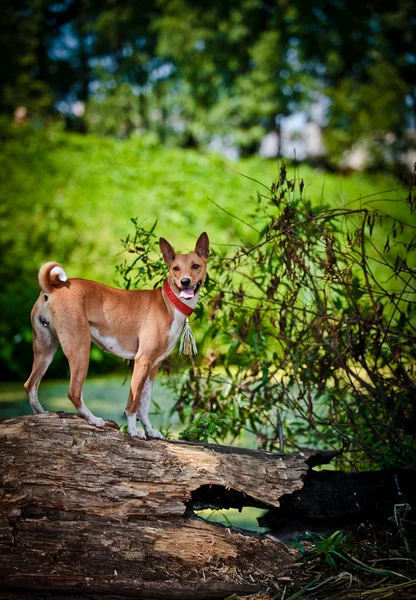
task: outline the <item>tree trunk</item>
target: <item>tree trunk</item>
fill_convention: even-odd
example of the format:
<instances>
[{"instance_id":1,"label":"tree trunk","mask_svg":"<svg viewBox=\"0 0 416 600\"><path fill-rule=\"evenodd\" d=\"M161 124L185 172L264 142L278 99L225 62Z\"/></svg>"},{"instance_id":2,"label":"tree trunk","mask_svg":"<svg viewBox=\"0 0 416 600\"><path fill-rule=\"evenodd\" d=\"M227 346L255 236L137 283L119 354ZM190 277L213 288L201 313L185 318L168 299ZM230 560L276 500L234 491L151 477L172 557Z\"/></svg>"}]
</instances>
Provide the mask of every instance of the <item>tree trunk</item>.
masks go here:
<instances>
[{"instance_id":1,"label":"tree trunk","mask_svg":"<svg viewBox=\"0 0 416 600\"><path fill-rule=\"evenodd\" d=\"M279 507L279 498L300 489L311 462L328 462L334 453L307 452L281 455L220 446L163 441L142 441L122 434L114 423L107 421L103 430L90 426L77 415L57 413L0 420L0 587L4 598L99 598L110 595L112 599L131 597L146 599L207 599L224 598L232 593L247 594L278 585L278 580L293 567L294 552L275 540L208 523L196 517L190 508L193 494L229 488L236 494L244 494L248 505Z\"/></svg>"}]
</instances>

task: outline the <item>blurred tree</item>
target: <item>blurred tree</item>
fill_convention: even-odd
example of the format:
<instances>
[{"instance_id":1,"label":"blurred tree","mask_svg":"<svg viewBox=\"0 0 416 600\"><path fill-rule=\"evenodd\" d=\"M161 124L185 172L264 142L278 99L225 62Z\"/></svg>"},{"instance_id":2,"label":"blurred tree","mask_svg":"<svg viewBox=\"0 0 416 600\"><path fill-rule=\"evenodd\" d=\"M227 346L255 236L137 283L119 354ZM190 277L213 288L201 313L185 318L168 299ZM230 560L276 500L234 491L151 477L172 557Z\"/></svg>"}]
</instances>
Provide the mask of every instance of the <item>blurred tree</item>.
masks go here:
<instances>
[{"instance_id":1,"label":"blurred tree","mask_svg":"<svg viewBox=\"0 0 416 600\"><path fill-rule=\"evenodd\" d=\"M337 166L342 165L346 152L357 147L357 142L368 165L379 167L394 163L395 153L404 149L406 141L403 137L407 119L405 98L409 88L400 76L397 68L390 63L382 60L368 68L368 80L360 83L349 77L343 78L338 85L330 89L331 105L325 138L329 162Z\"/></svg>"},{"instance_id":2,"label":"blurred tree","mask_svg":"<svg viewBox=\"0 0 416 600\"><path fill-rule=\"evenodd\" d=\"M294 2L253 0L222 2L215 0L207 7L205 3L192 0L158 0L163 13L156 25L159 32L158 51L173 64L171 78L176 82L169 93L176 95L180 114L191 139L204 143L215 134L223 137L232 136L233 143L250 152L256 149L262 136L275 128L276 118L306 107L317 90L330 99L326 137L331 161L337 165L342 162L344 153L360 138L364 138L373 157L380 161L380 142L385 143L385 135L393 133L396 143L390 145L391 152L402 150L405 131L409 123L410 104L415 111L416 93L414 36L416 8L409 0L363 3L351 10L343 2L322 0L312 3L298 0Z\"/></svg>"},{"instance_id":3,"label":"blurred tree","mask_svg":"<svg viewBox=\"0 0 416 600\"><path fill-rule=\"evenodd\" d=\"M289 9L276 3L253 0L222 2L217 1L211 2L208 9L205 2L159 0L164 12L156 25L159 32L158 52L173 64L171 77L176 83L169 92L176 98L182 123L188 134L189 142L208 143L214 134L239 146L244 151L251 152L256 149L262 136L275 128L275 119L279 113L288 114L294 109L300 97L299 74L289 60L290 44L286 22L286 15Z\"/></svg>"},{"instance_id":4,"label":"blurred tree","mask_svg":"<svg viewBox=\"0 0 416 600\"><path fill-rule=\"evenodd\" d=\"M13 113L19 106L24 107L33 114L44 114L51 109L53 102L53 93L42 73L45 55L41 40L44 23L44 13L42 3L34 0L27 2L23 0L7 3L2 8L2 13L0 21L0 52L2 59L0 63L0 112Z\"/></svg>"},{"instance_id":5,"label":"blurred tree","mask_svg":"<svg viewBox=\"0 0 416 600\"><path fill-rule=\"evenodd\" d=\"M9 114L22 104L33 113L49 114L54 108L79 121L86 105L86 121L95 132L124 136L136 131L153 131L164 141L190 146L206 146L214 140L240 148L244 154L255 151L263 135L277 128L280 117L309 106L316 90L328 98L326 141L332 163L341 165L345 153L357 139L363 138L375 165L390 157L381 147L390 136L389 153L394 156L403 149L411 112L415 121L416 92L414 34L416 19L416 9L412 0L375 0L350 7L340 0L293 1L279 0L212 0L208 5L201 0L131 0L100 2L96 0L15 0L3 9L0 42L4 59L0 67L3 85L0 96L0 110Z\"/></svg>"},{"instance_id":6,"label":"blurred tree","mask_svg":"<svg viewBox=\"0 0 416 600\"><path fill-rule=\"evenodd\" d=\"M416 4L410 0L379 0L359 3L350 10L344 2L337 0L319 0L313 3L298 2L293 27L293 35L298 35L301 41L299 48L305 67L313 78L321 81L323 94L329 99L328 119L325 135L329 161L338 166L342 164L346 152L359 140L363 140L369 163L379 167L403 151L406 144L406 130L416 123L416 61L415 46Z\"/></svg>"},{"instance_id":7,"label":"blurred tree","mask_svg":"<svg viewBox=\"0 0 416 600\"><path fill-rule=\"evenodd\" d=\"M94 44L94 56L90 63L93 70L93 100L88 107L87 115L94 131L106 134L110 133L122 136L128 135L135 129L149 130L148 101L150 81L163 64L156 54L156 35L151 26L159 11L151 0L141 0L139 4L133 0L122 2L108 2L104 7L99 2L96 17L91 22L89 31ZM125 114L118 119L112 117L114 108L116 113L121 111Z\"/></svg>"},{"instance_id":8,"label":"blurred tree","mask_svg":"<svg viewBox=\"0 0 416 600\"><path fill-rule=\"evenodd\" d=\"M3 59L0 68L2 86L0 97L0 112L9 114L21 105L27 107L31 115L44 116L52 112L57 102L64 100L67 104L76 100L87 100L90 79L89 58L92 49L88 32L85 28L90 16L86 10L90 4L87 0L68 0L64 2L53 2L49 0L17 0L7 4L3 12L1 22L0 47Z\"/></svg>"}]
</instances>

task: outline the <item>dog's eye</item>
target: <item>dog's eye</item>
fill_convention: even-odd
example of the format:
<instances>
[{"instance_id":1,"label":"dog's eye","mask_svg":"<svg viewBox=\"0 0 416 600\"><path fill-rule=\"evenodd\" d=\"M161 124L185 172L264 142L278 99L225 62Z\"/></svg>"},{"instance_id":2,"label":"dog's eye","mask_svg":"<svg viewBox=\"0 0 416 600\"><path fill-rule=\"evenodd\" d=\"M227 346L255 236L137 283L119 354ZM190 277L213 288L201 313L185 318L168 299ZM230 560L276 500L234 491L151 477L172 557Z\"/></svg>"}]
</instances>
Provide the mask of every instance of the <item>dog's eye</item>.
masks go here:
<instances>
[{"instance_id":1,"label":"dog's eye","mask_svg":"<svg viewBox=\"0 0 416 600\"><path fill-rule=\"evenodd\" d=\"M180 270L179 266L174 266L176 267L173 267L174 272L175 271L179 271Z\"/></svg>"},{"instance_id":2,"label":"dog's eye","mask_svg":"<svg viewBox=\"0 0 416 600\"><path fill-rule=\"evenodd\" d=\"M198 264L193 264L192 267L192 269L196 269L200 268L200 265Z\"/></svg>"}]
</instances>

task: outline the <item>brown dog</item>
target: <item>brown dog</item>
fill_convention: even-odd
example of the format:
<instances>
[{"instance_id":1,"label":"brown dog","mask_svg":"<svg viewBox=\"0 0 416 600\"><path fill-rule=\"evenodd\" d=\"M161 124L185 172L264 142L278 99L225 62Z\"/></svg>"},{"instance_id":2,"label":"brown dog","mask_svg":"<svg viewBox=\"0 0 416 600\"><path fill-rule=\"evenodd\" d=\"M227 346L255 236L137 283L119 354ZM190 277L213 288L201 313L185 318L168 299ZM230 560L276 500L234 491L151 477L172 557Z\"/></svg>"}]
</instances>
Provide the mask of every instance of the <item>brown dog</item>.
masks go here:
<instances>
[{"instance_id":1,"label":"brown dog","mask_svg":"<svg viewBox=\"0 0 416 600\"><path fill-rule=\"evenodd\" d=\"M189 254L176 255L170 243L160 237L160 248L165 262L169 268L169 275L163 288L152 290L127 290L116 289L96 282L77 278L68 279L61 265L55 262L44 263L39 272L39 283L42 291L31 313L33 333L34 362L31 375L24 385L34 413L45 413L38 399L38 387L60 343L69 362L71 375L68 396L81 415L92 425L102 427L105 422L91 413L83 402L82 387L88 370L91 339L101 348L125 359L134 359L134 367L126 410L129 434L142 438L146 437L136 429L136 413L143 426L147 437L163 439L162 433L152 429L148 416L151 393L155 377L163 359L171 353L177 342L187 316L192 313L198 300L200 288L206 277L206 266L209 253L209 241L206 233L202 233L196 243L195 251Z\"/></svg>"}]
</instances>

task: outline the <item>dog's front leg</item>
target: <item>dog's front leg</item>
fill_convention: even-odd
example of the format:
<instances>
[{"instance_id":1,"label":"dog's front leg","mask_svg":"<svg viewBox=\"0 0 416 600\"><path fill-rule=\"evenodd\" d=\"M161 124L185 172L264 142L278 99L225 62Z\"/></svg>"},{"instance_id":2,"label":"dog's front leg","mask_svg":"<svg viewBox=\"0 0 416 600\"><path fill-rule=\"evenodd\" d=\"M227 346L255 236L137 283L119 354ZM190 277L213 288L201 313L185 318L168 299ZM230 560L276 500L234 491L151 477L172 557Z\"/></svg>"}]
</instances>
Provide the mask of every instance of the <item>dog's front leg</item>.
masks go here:
<instances>
[{"instance_id":1,"label":"dog's front leg","mask_svg":"<svg viewBox=\"0 0 416 600\"><path fill-rule=\"evenodd\" d=\"M134 437L145 438L144 434L137 430L136 426L137 414L140 401L147 380L148 380L153 363L153 361L142 354L135 356L134 364L134 368L131 382L130 391L125 413L127 417L129 435Z\"/></svg>"},{"instance_id":2,"label":"dog's front leg","mask_svg":"<svg viewBox=\"0 0 416 600\"><path fill-rule=\"evenodd\" d=\"M161 363L159 363L151 369L150 373L144 385L138 406L137 415L144 428L147 437L149 438L164 439L164 436L158 431L153 429L148 417L151 395L155 378Z\"/></svg>"}]
</instances>

